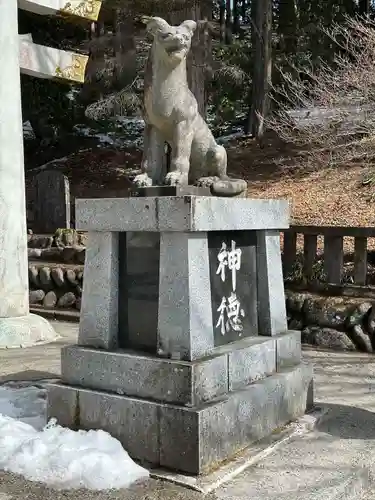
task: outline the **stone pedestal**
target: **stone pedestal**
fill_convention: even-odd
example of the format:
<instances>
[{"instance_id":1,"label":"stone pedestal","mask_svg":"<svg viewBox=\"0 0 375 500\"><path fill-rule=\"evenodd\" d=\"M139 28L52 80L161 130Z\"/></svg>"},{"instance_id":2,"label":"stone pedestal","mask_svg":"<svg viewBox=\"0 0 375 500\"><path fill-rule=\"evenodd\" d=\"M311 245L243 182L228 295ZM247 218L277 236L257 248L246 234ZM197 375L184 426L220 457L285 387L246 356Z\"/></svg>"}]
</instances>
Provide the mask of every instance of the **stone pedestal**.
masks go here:
<instances>
[{"instance_id":1,"label":"stone pedestal","mask_svg":"<svg viewBox=\"0 0 375 500\"><path fill-rule=\"evenodd\" d=\"M0 347L17 347L21 345L29 345L38 341L46 341L57 338L49 323L44 319L29 315L28 285L27 243L23 146L23 130L22 126L18 28L17 13L17 1L0 1L0 66L7 69L0 74Z\"/></svg>"},{"instance_id":2,"label":"stone pedestal","mask_svg":"<svg viewBox=\"0 0 375 500\"><path fill-rule=\"evenodd\" d=\"M312 368L301 362L300 332L287 331L285 303L278 231L289 227L287 202L270 200L228 199L202 196L177 196L78 200L76 210L77 229L90 231L86 257L79 338L79 345L62 349L62 383L50 386L48 398L48 416L57 418L60 424L76 428L102 428L118 438L134 459L191 474L206 473L245 448L301 415L312 405Z\"/></svg>"}]
</instances>

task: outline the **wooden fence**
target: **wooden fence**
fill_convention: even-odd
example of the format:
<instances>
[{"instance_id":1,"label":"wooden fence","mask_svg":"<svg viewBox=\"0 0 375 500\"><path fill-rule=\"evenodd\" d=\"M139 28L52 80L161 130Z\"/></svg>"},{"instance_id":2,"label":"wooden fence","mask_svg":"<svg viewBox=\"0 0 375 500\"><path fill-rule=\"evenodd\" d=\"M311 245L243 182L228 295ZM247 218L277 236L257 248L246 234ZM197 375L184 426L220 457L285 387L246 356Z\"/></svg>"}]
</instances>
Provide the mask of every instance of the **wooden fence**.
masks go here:
<instances>
[{"instance_id":1,"label":"wooden fence","mask_svg":"<svg viewBox=\"0 0 375 500\"><path fill-rule=\"evenodd\" d=\"M344 268L344 237L354 238L354 273L353 277L355 285L366 285L367 278L368 238L375 238L375 227L360 227L312 226L291 226L290 229L284 232L284 246L283 257L284 273L287 275L293 271L297 258L297 235L303 234L303 271L304 277L308 280L312 277L318 252L318 236L323 236L324 240L324 253L322 257L324 260L324 272L327 283L337 285L341 284Z\"/></svg>"}]
</instances>

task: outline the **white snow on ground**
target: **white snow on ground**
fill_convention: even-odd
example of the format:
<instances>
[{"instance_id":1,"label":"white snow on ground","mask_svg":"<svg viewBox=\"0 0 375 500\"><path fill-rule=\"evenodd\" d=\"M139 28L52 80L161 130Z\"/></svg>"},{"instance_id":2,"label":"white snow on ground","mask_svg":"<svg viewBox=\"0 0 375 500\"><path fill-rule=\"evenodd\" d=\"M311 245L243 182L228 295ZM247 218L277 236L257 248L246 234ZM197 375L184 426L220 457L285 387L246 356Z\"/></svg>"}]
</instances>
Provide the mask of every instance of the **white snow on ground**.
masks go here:
<instances>
[{"instance_id":1,"label":"white snow on ground","mask_svg":"<svg viewBox=\"0 0 375 500\"><path fill-rule=\"evenodd\" d=\"M53 420L46 426L46 389L20 384L8 384L0 387L0 469L19 474L32 481L39 481L51 487L60 489L83 488L99 490L125 488L135 481L149 476L148 471L134 463L118 441L104 431L74 431L58 426Z\"/></svg>"}]
</instances>

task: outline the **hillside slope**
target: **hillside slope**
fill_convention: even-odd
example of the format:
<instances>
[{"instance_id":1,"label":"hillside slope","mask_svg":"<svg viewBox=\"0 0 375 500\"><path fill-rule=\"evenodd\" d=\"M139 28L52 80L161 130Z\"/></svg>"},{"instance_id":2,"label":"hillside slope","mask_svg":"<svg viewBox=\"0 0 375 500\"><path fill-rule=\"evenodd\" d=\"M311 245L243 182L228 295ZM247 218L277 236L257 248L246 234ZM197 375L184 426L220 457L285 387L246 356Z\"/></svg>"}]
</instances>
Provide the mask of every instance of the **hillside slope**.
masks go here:
<instances>
[{"instance_id":1,"label":"hillside slope","mask_svg":"<svg viewBox=\"0 0 375 500\"><path fill-rule=\"evenodd\" d=\"M228 149L229 167L233 174L246 178L249 184L248 196L256 198L282 198L290 200L292 213L292 223L302 225L368 226L375 226L375 200L371 202L372 194L375 199L375 185L363 186L362 180L370 170L370 166L366 164L356 164L343 167L322 168L307 171L297 165L292 167L280 167L278 160L288 153L283 145L273 139L260 148L254 141L249 141L231 145Z\"/></svg>"},{"instance_id":2,"label":"hillside slope","mask_svg":"<svg viewBox=\"0 0 375 500\"><path fill-rule=\"evenodd\" d=\"M230 175L244 178L249 182L248 196L256 198L284 198L290 200L292 212L292 223L304 225L374 226L375 226L375 202L368 201L375 192L375 186L362 186L362 178L369 170L369 165L358 164L337 168L321 168L314 171L307 171L297 166L282 167L278 160L290 153L283 144L271 137L262 148L252 140L244 140L226 144L228 155L228 168ZM141 154L139 150L130 148L124 151L111 147L104 148L91 148L50 163L47 167L60 170L66 174L70 180L72 198L81 197L91 197L120 196L130 187L129 174L140 166ZM31 179L38 169L26 173L27 189L31 189Z\"/></svg>"}]
</instances>

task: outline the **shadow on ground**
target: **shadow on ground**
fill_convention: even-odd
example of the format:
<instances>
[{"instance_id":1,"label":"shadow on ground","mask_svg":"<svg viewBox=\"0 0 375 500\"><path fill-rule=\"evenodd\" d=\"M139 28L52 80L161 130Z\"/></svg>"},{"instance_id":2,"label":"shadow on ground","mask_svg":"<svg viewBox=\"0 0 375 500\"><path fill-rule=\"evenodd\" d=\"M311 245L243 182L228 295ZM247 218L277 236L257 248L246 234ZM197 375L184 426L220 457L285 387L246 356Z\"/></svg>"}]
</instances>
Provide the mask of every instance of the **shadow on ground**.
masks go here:
<instances>
[{"instance_id":1,"label":"shadow on ground","mask_svg":"<svg viewBox=\"0 0 375 500\"><path fill-rule=\"evenodd\" d=\"M55 373L43 371L33 370L24 370L19 372L6 375L0 376L0 384L8 382L31 382L29 383L44 381L59 380L59 375Z\"/></svg>"},{"instance_id":2,"label":"shadow on ground","mask_svg":"<svg viewBox=\"0 0 375 500\"><path fill-rule=\"evenodd\" d=\"M326 417L323 417L317 425L316 430L340 439L367 440L375 440L375 413L364 409L352 406L348 406L339 404L324 404L320 406L327 411Z\"/></svg>"}]
</instances>

